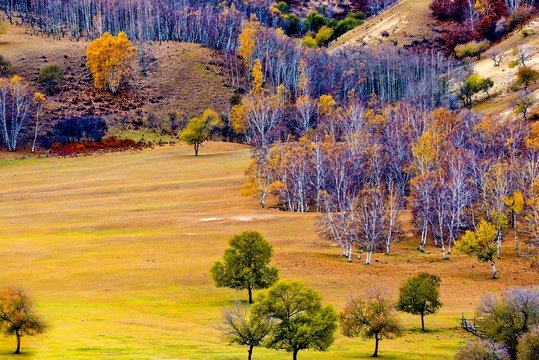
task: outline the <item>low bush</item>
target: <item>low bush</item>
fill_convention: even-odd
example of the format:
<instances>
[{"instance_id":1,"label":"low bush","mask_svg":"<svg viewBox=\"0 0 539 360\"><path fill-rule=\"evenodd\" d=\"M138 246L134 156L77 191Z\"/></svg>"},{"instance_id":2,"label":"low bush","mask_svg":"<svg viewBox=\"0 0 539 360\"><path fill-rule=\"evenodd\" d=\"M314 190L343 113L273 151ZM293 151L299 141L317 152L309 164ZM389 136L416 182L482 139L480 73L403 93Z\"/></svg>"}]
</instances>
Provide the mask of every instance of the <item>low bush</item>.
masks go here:
<instances>
[{"instance_id":1,"label":"low bush","mask_svg":"<svg viewBox=\"0 0 539 360\"><path fill-rule=\"evenodd\" d=\"M52 147L53 154L61 156L70 156L80 154L88 154L98 152L121 151L133 149L136 150L141 150L152 146L153 144L142 141L137 142L131 139L121 139L114 137L109 137L98 142L94 141L90 142L73 143L67 144L55 143Z\"/></svg>"}]
</instances>

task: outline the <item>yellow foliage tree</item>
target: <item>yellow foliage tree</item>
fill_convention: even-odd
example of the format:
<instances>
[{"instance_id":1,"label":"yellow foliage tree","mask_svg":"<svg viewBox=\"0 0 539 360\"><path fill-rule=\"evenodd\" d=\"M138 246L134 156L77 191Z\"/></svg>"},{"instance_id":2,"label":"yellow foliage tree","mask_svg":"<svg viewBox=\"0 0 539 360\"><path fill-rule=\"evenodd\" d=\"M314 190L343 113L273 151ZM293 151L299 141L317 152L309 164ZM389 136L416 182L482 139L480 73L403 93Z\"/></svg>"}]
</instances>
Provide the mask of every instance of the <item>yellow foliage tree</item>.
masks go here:
<instances>
[{"instance_id":1,"label":"yellow foliage tree","mask_svg":"<svg viewBox=\"0 0 539 360\"><path fill-rule=\"evenodd\" d=\"M324 115L328 115L334 108L336 106L336 102L331 95L322 95L320 96L319 105L319 110L320 114Z\"/></svg>"},{"instance_id":2,"label":"yellow foliage tree","mask_svg":"<svg viewBox=\"0 0 539 360\"><path fill-rule=\"evenodd\" d=\"M418 140L412 149L413 157L413 161L410 170L413 174L423 174L427 171L432 170L439 161L440 151L442 141L442 137L438 134L429 132L425 132Z\"/></svg>"},{"instance_id":3,"label":"yellow foliage tree","mask_svg":"<svg viewBox=\"0 0 539 360\"><path fill-rule=\"evenodd\" d=\"M238 48L238 54L244 63L246 67L250 70L253 64L253 56L256 44L257 35L260 27L257 17L253 13L249 21L245 21L243 29L239 37L240 45Z\"/></svg>"},{"instance_id":4,"label":"yellow foliage tree","mask_svg":"<svg viewBox=\"0 0 539 360\"><path fill-rule=\"evenodd\" d=\"M517 223L517 219L516 215L522 214L524 207L524 197L521 191L517 189L514 192L512 196L504 197L503 200L510 212L510 218L512 226L514 230L515 248L518 252L518 244Z\"/></svg>"},{"instance_id":5,"label":"yellow foliage tree","mask_svg":"<svg viewBox=\"0 0 539 360\"><path fill-rule=\"evenodd\" d=\"M194 146L195 156L198 156L199 149L200 145L210 138L214 129L220 125L221 121L219 115L212 110L207 109L203 114L202 118L195 118L191 119L185 128L181 132L179 135L180 139L188 144Z\"/></svg>"},{"instance_id":6,"label":"yellow foliage tree","mask_svg":"<svg viewBox=\"0 0 539 360\"><path fill-rule=\"evenodd\" d=\"M479 261L486 262L490 262L492 266L493 278L497 278L494 256L496 249L493 245L493 241L497 235L497 231L495 227L484 219L482 219L475 232L468 230L456 244L457 250L469 255L475 255Z\"/></svg>"},{"instance_id":7,"label":"yellow foliage tree","mask_svg":"<svg viewBox=\"0 0 539 360\"><path fill-rule=\"evenodd\" d=\"M125 33L121 32L117 36L113 36L105 32L102 37L93 41L88 48L86 54L88 61L86 65L91 70L96 88L101 89L108 87L112 93L117 93L122 80L131 71L130 63L135 49Z\"/></svg>"},{"instance_id":8,"label":"yellow foliage tree","mask_svg":"<svg viewBox=\"0 0 539 360\"><path fill-rule=\"evenodd\" d=\"M262 67L260 61L256 58L252 71L253 84L253 88L252 90L253 94L258 95L262 93L264 89L263 88L263 82L264 76L262 71Z\"/></svg>"}]
</instances>

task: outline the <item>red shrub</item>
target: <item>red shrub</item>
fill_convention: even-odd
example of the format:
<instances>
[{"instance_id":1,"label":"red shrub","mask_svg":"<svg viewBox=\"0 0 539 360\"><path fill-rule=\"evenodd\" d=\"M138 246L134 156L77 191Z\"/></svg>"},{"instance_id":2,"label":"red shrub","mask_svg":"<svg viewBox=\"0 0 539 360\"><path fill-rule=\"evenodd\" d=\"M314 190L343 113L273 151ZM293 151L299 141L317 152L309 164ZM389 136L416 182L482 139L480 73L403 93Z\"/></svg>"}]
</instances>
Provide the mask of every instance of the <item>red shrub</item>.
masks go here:
<instances>
[{"instance_id":1,"label":"red shrub","mask_svg":"<svg viewBox=\"0 0 539 360\"><path fill-rule=\"evenodd\" d=\"M119 139L115 137L104 138L101 142L90 142L74 143L63 145L60 143L55 143L52 147L52 152L57 155L62 156L67 156L79 154L90 154L99 151L104 152L133 149L140 150L152 146L151 144L143 141L136 142L130 139Z\"/></svg>"}]
</instances>

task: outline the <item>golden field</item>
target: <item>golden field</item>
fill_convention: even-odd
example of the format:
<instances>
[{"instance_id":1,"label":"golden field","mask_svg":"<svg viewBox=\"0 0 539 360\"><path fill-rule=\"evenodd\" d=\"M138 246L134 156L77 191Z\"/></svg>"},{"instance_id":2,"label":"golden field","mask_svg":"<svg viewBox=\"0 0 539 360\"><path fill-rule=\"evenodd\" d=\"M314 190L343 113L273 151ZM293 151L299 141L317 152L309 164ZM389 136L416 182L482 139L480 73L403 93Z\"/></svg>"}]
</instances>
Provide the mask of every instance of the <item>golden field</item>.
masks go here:
<instances>
[{"instance_id":1,"label":"golden field","mask_svg":"<svg viewBox=\"0 0 539 360\"><path fill-rule=\"evenodd\" d=\"M458 328L461 313L473 317L474 306L483 294L516 285L538 284L539 276L525 261L517 260L508 235L498 267L500 280L490 280L490 266L463 255L452 254L450 261L443 261L439 250L431 246L424 255L414 251L419 241L411 231L407 212L400 215L404 233L391 256L375 254L371 267L356 261L350 265L341 257L339 249L316 236L314 214L297 214L259 208L256 200L240 196L239 192L250 157L249 147L228 143L209 143L201 149L201 156L194 158L192 148L182 145L161 147L140 151L71 158L39 158L0 160L0 286L23 286L36 302L38 311L48 323L50 329L43 335L23 338L21 358L38 359L245 359L248 352L243 348L222 343L217 328L223 307L246 297L246 292L215 288L208 269L222 254L231 235L246 230L259 230L275 248L274 262L280 269L282 278L302 280L322 293L326 302L341 310L349 294L362 293L373 284L385 284L396 290L406 277L421 271L434 272L442 277L442 299L444 305L439 314L426 317L426 325L430 332L424 334L419 331L419 317L400 314L407 331L403 338L381 341L380 354L385 359L451 359L458 348L471 336ZM328 353L299 352L299 359L362 359L372 355L374 343L370 340L344 338L340 334ZM0 358L14 358L15 338L0 336ZM254 359L288 359L292 356L282 351L255 349Z\"/></svg>"}]
</instances>

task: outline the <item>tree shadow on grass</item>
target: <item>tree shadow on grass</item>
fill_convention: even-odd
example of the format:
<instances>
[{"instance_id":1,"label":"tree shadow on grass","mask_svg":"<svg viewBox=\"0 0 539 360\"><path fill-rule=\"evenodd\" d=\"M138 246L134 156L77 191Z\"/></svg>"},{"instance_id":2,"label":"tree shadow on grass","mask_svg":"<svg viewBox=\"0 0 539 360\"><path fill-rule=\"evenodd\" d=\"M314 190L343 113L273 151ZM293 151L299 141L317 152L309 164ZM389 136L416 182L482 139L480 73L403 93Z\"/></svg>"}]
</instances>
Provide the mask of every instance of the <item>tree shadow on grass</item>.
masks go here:
<instances>
[{"instance_id":1,"label":"tree shadow on grass","mask_svg":"<svg viewBox=\"0 0 539 360\"><path fill-rule=\"evenodd\" d=\"M428 328L426 324L426 326L425 331L421 331L421 327L411 327L406 329L406 333L415 335L428 334L436 334L447 333L449 329L443 328Z\"/></svg>"}]
</instances>

